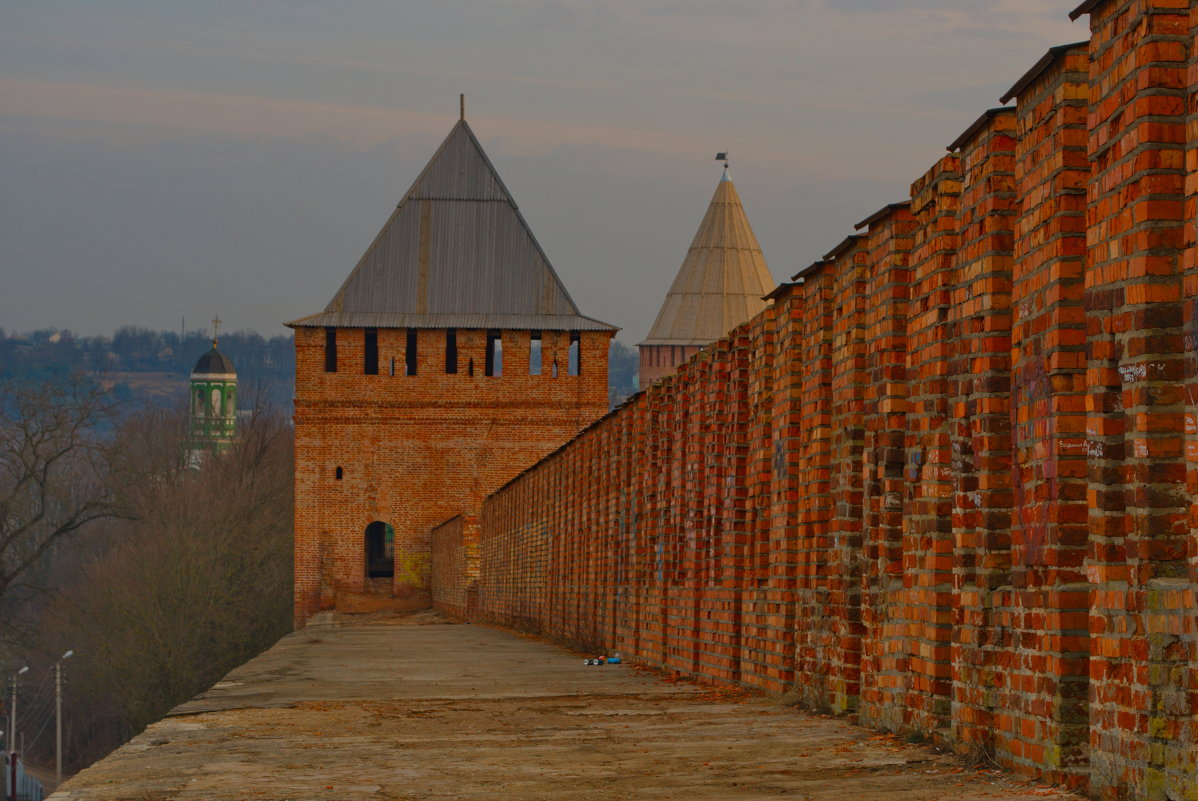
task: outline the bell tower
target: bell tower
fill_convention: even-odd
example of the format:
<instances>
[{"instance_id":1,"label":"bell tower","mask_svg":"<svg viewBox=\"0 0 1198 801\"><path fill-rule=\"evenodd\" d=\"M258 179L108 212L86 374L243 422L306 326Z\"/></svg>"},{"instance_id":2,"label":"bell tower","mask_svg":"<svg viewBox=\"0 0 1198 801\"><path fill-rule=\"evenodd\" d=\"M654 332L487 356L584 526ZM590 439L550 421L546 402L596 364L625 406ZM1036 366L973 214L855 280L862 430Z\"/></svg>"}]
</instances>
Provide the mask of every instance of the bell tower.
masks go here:
<instances>
[{"instance_id":1,"label":"bell tower","mask_svg":"<svg viewBox=\"0 0 1198 801\"><path fill-rule=\"evenodd\" d=\"M231 443L235 434L237 409L237 375L231 360L218 350L220 320L218 316L213 319L212 349L201 356L190 374L189 433L189 464L198 465L203 453L223 450Z\"/></svg>"}]
</instances>

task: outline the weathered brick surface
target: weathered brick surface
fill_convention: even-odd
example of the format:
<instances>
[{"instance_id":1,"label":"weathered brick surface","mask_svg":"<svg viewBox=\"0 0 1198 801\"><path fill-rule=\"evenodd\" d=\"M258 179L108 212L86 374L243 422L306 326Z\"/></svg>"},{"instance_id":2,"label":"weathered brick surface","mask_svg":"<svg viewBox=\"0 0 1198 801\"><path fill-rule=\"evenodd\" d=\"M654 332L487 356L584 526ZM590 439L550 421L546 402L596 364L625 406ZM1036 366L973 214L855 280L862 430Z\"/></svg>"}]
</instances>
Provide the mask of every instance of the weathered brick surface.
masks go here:
<instances>
[{"instance_id":1,"label":"weathered brick surface","mask_svg":"<svg viewBox=\"0 0 1198 801\"><path fill-rule=\"evenodd\" d=\"M475 612L477 600L477 587L479 554L478 550L480 522L476 516L457 515L431 531L431 563L429 577L429 591L434 609L457 617L466 618Z\"/></svg>"},{"instance_id":2,"label":"weathered brick surface","mask_svg":"<svg viewBox=\"0 0 1198 801\"><path fill-rule=\"evenodd\" d=\"M952 735L959 741L992 750L996 707L1005 666L1001 664L1001 645L995 641L996 624L993 593L1010 584L1010 540L1012 504L1011 413L1011 305L1014 226L1016 215L1015 146L1016 128L1015 109L997 109L987 113L970 136L960 142L962 186L957 221L959 240L950 317L958 328L951 372L952 526Z\"/></svg>"},{"instance_id":3,"label":"weathered brick surface","mask_svg":"<svg viewBox=\"0 0 1198 801\"><path fill-rule=\"evenodd\" d=\"M958 207L961 185L959 154L948 154L911 186L912 212L916 220L911 258L911 299L908 308L908 389L906 450L907 498L903 529L903 571L904 593L899 612L905 625L908 684L905 703L908 723L924 730L940 729L948 724L951 704L951 685L953 557L952 505L954 492L950 406L957 377L960 321L952 311L952 293L957 279Z\"/></svg>"},{"instance_id":4,"label":"weathered brick surface","mask_svg":"<svg viewBox=\"0 0 1198 801\"><path fill-rule=\"evenodd\" d=\"M1088 744L1088 595L1083 566L1086 555L1085 330L1083 275L1085 264L1085 188L1089 172L1086 138L1089 56L1085 45L1061 53L1021 93L1018 104L1017 185L1018 199L1014 249L1011 395L1013 516L1010 524L1010 581L994 590L998 617L995 644L1003 661L993 683L996 748L1006 763L1051 778L1076 783L1084 770Z\"/></svg>"},{"instance_id":5,"label":"weathered brick surface","mask_svg":"<svg viewBox=\"0 0 1198 801\"><path fill-rule=\"evenodd\" d=\"M863 558L863 483L864 399L867 380L865 295L868 258L863 236L852 236L831 255L831 263L825 268L831 277L831 323L830 485L833 514L830 529L831 561L834 566L829 584L829 609L835 645L832 652L827 701L836 712L856 710L860 696L862 562Z\"/></svg>"},{"instance_id":6,"label":"weathered brick surface","mask_svg":"<svg viewBox=\"0 0 1198 801\"><path fill-rule=\"evenodd\" d=\"M902 701L908 686L908 659L904 646L906 631L900 608L903 598L903 525L907 494L906 464L907 398L907 320L910 286L910 255L916 223L907 204L893 204L860 226L866 230L869 267L865 286L866 360L864 422L865 431L863 505L865 517L862 576L862 615L861 718L877 726L898 730L906 725Z\"/></svg>"},{"instance_id":7,"label":"weathered brick surface","mask_svg":"<svg viewBox=\"0 0 1198 801\"><path fill-rule=\"evenodd\" d=\"M1198 799L1198 198L1198 7L1185 0L1110 0L1087 6L1093 33L1090 43L1057 49L1018 85L1015 106L988 112L912 185L910 202L892 204L859 225L862 232L773 292L771 306L487 497L482 506L476 615L626 655L671 671L796 693L815 707L857 711L862 721L885 729L931 733L1027 775L1090 789L1103 798ZM446 563L463 564L456 534L447 538Z\"/></svg>"},{"instance_id":8,"label":"weathered brick surface","mask_svg":"<svg viewBox=\"0 0 1198 801\"><path fill-rule=\"evenodd\" d=\"M796 476L798 498L795 567L795 674L796 684L806 701L818 707L830 706L829 686L834 650L835 623L826 615L832 578L830 567L831 547L829 526L834 510L831 495L831 325L830 274L818 263L802 280L803 310L797 354L800 363L799 400L798 462Z\"/></svg>"},{"instance_id":9,"label":"weathered brick surface","mask_svg":"<svg viewBox=\"0 0 1198 801\"><path fill-rule=\"evenodd\" d=\"M774 312L770 310L684 367L682 373L635 397L624 409L595 423L565 449L551 455L486 500L480 553L479 614L495 621L526 627L585 646L621 649L667 669L783 690L791 676L777 644L789 641L787 603L771 587L771 432L765 423L773 404L769 381L749 382L750 375L770 375L770 369L752 370L751 356L760 361L773 352ZM686 381L696 392L679 393L679 381ZM501 520L514 526L496 535Z\"/></svg>"},{"instance_id":10,"label":"weathered brick surface","mask_svg":"<svg viewBox=\"0 0 1198 801\"><path fill-rule=\"evenodd\" d=\"M1185 395L1184 307L1190 302L1183 283L1185 218L1187 105L1192 42L1189 4L1170 0L1127 0L1103 3L1091 12L1089 142L1092 175L1088 187L1087 238L1089 261L1085 274L1089 482L1089 552L1086 565L1090 597L1090 776L1097 790L1113 792L1125 783L1153 798L1193 796L1195 777L1194 716L1198 711L1195 641L1194 580L1198 578L1190 513L1194 495L1187 493L1183 427L1186 414L1193 411L1193 398Z\"/></svg>"}]
</instances>

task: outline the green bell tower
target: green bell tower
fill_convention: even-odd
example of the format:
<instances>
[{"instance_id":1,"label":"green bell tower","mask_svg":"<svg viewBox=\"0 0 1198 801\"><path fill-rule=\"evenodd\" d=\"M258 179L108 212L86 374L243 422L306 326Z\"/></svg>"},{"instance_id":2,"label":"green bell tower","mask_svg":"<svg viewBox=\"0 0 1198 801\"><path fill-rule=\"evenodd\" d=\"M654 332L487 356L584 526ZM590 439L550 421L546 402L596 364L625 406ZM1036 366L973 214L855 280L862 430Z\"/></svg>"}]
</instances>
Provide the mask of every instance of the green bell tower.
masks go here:
<instances>
[{"instance_id":1,"label":"green bell tower","mask_svg":"<svg viewBox=\"0 0 1198 801\"><path fill-rule=\"evenodd\" d=\"M231 360L217 349L220 318L213 319L213 348L200 357L190 375L189 438L189 461L197 464L203 453L224 450L231 443L235 433L237 405L237 376Z\"/></svg>"}]
</instances>

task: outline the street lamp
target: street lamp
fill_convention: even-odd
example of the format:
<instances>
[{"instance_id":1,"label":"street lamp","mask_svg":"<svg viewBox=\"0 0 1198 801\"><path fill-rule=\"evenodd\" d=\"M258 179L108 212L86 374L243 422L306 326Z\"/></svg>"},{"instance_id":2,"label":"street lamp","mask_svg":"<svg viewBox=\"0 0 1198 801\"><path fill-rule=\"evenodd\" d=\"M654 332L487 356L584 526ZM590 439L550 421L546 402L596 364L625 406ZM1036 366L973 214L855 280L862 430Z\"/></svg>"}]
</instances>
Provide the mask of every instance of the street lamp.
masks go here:
<instances>
[{"instance_id":1,"label":"street lamp","mask_svg":"<svg viewBox=\"0 0 1198 801\"><path fill-rule=\"evenodd\" d=\"M10 753L16 750L17 706L17 698L19 677L30 670L28 666L24 666L14 674L11 679L12 689L12 702L10 710L8 749Z\"/></svg>"},{"instance_id":2,"label":"street lamp","mask_svg":"<svg viewBox=\"0 0 1198 801\"><path fill-rule=\"evenodd\" d=\"M67 650L55 664L56 714L56 785L61 783L62 779L62 661L73 656L73 650Z\"/></svg>"}]
</instances>

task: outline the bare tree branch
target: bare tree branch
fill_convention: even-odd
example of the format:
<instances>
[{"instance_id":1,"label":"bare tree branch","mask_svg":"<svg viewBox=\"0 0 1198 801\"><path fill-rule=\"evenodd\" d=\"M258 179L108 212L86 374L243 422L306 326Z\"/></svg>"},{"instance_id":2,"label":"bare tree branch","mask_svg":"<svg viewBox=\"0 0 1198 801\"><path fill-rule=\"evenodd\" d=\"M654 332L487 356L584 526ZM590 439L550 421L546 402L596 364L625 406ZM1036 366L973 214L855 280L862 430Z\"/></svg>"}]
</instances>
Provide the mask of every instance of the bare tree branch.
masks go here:
<instances>
[{"instance_id":1,"label":"bare tree branch","mask_svg":"<svg viewBox=\"0 0 1198 801\"><path fill-rule=\"evenodd\" d=\"M79 375L37 385L0 381L0 600L4 599L45 557L58 542L93 522L116 514L115 498L106 472L107 446L101 435L101 427L111 422L111 408L99 383Z\"/></svg>"}]
</instances>

